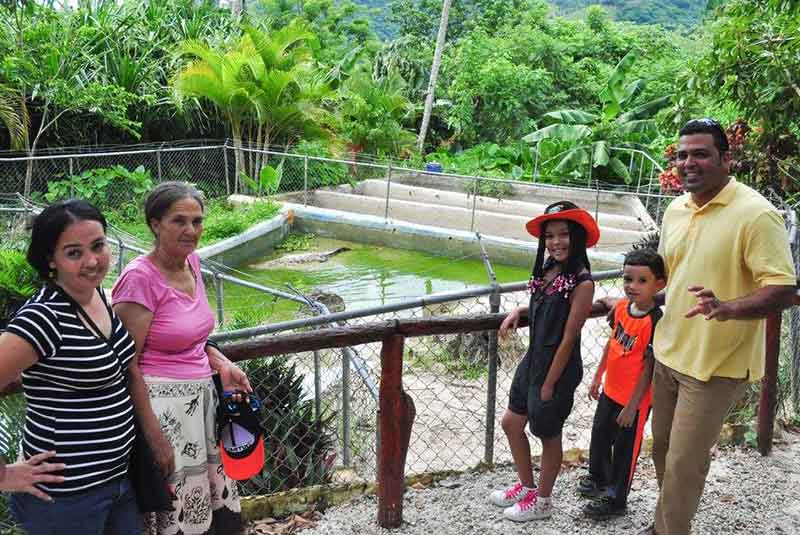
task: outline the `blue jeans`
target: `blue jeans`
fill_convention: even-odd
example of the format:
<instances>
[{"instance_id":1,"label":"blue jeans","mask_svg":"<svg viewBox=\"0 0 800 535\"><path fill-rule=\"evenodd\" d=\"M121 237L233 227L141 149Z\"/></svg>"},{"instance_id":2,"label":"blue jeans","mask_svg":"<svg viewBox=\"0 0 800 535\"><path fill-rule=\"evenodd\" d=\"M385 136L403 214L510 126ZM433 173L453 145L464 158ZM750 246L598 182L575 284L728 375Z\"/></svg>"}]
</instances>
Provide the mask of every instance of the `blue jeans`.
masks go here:
<instances>
[{"instance_id":1,"label":"blue jeans","mask_svg":"<svg viewBox=\"0 0 800 535\"><path fill-rule=\"evenodd\" d=\"M26 493L14 493L11 498L11 510L15 518L23 527L28 535L139 535L139 514L134 493L127 476L77 493L64 496L53 495L54 502L46 502Z\"/></svg>"}]
</instances>

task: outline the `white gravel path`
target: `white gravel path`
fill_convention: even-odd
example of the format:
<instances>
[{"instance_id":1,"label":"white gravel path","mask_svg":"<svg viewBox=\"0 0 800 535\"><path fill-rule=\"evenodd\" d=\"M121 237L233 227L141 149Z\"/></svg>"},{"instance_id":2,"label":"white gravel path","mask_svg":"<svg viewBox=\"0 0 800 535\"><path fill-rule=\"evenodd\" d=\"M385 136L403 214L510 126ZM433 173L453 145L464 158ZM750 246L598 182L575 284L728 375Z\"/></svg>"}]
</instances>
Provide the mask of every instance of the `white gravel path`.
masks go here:
<instances>
[{"instance_id":1,"label":"white gravel path","mask_svg":"<svg viewBox=\"0 0 800 535\"><path fill-rule=\"evenodd\" d=\"M571 534L633 534L650 523L657 494L653 464L648 457L640 462L629 502L628 514L624 517L601 523L585 520L579 512L583 502L574 491L578 477L586 472L580 467L562 472L555 493L557 512L551 519L522 525L503 520L501 510L489 504L486 497L491 489L513 483L516 476L510 467L491 472L466 474L428 488L407 490L404 503L404 525L396 530L385 530L378 527L376 520L377 502L375 496L365 497L349 504L327 510L315 527L302 531L303 535L387 534L398 535L444 535L533 533L542 535ZM711 469L693 531L694 535L745 534L800 534L800 435L783 435L788 439L785 443L777 445L771 457L763 458L753 449L732 448L720 449L715 452Z\"/></svg>"}]
</instances>

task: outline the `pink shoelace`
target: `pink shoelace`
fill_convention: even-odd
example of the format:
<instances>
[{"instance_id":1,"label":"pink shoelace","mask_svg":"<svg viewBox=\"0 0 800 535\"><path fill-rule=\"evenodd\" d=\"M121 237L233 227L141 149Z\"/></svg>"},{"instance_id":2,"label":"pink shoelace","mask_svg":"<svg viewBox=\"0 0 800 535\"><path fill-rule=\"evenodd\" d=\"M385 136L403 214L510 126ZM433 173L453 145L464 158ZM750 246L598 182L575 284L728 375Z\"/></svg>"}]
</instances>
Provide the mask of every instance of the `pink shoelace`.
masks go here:
<instances>
[{"instance_id":1,"label":"pink shoelace","mask_svg":"<svg viewBox=\"0 0 800 535\"><path fill-rule=\"evenodd\" d=\"M538 494L536 490L529 490L525 497L517 504L521 511L525 511L531 508L537 501Z\"/></svg>"},{"instance_id":2,"label":"pink shoelace","mask_svg":"<svg viewBox=\"0 0 800 535\"><path fill-rule=\"evenodd\" d=\"M518 483L506 490L505 494L505 498L508 499L512 499L516 497L522 489L523 487L522 483Z\"/></svg>"}]
</instances>

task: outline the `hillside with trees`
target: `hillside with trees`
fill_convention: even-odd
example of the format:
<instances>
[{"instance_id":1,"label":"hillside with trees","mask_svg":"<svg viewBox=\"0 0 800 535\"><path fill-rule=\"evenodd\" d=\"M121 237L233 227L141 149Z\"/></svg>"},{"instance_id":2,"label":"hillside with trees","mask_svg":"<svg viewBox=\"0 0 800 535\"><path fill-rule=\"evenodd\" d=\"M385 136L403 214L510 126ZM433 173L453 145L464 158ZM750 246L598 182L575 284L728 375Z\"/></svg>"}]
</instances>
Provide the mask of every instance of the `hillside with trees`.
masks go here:
<instances>
[{"instance_id":1,"label":"hillside with trees","mask_svg":"<svg viewBox=\"0 0 800 535\"><path fill-rule=\"evenodd\" d=\"M591 6L568 17L554 15L553 6L542 0L453 0L424 150L416 151L413 138L420 129L441 12L442 0L372 0L369 7L353 0L262 0L239 20L212 1L170 0L149 3L107 0L63 10L35 2L0 5L0 87L0 147L31 155L44 148L230 137L238 144L292 148L314 154L408 160L411 166L437 159L450 171L516 178L530 177L534 168L544 180L556 182L582 177L591 164L594 175L611 186L626 184L633 161L610 154L609 147L628 147L659 157L674 139L676 127L689 117L712 116L736 126L739 170L754 180L797 190L800 99L797 41L800 6L777 0L728 0L686 37L662 27L618 21L602 6ZM369 9L379 9L396 28L394 38L381 40Z\"/></svg>"}]
</instances>

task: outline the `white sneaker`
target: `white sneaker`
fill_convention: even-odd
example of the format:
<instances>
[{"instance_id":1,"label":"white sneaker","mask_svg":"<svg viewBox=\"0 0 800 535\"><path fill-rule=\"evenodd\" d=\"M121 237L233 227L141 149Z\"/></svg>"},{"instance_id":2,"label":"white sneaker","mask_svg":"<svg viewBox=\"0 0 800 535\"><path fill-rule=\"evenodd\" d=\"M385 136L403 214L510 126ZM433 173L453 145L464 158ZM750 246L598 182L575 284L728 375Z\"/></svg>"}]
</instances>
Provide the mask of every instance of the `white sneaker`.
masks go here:
<instances>
[{"instance_id":1,"label":"white sneaker","mask_svg":"<svg viewBox=\"0 0 800 535\"><path fill-rule=\"evenodd\" d=\"M497 506L506 508L515 504L524 498L530 490L536 492L536 489L532 489L524 486L518 482L517 484L504 490L496 490L491 492L490 499L491 503Z\"/></svg>"},{"instance_id":2,"label":"white sneaker","mask_svg":"<svg viewBox=\"0 0 800 535\"><path fill-rule=\"evenodd\" d=\"M548 498L539 498L537 491L529 491L522 500L511 506L505 509L503 513L505 518L517 522L523 522L548 518L552 515L553 511L552 499Z\"/></svg>"}]
</instances>

